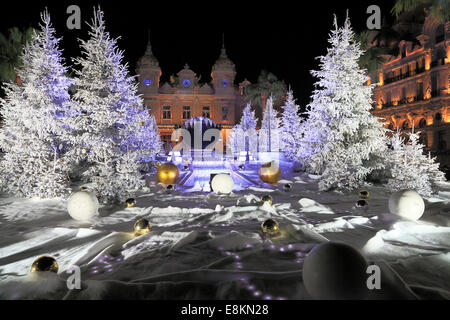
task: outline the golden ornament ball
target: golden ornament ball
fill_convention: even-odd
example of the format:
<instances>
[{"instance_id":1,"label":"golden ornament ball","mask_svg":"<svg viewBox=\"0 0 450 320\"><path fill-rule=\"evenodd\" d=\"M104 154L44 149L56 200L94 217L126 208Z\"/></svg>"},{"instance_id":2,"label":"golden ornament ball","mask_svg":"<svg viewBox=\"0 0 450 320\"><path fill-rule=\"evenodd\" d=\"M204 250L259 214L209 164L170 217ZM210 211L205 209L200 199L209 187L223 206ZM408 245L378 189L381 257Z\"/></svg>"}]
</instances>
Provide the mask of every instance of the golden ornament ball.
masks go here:
<instances>
[{"instance_id":1,"label":"golden ornament ball","mask_svg":"<svg viewBox=\"0 0 450 320\"><path fill-rule=\"evenodd\" d=\"M151 223L147 220L143 218L141 218L137 220L134 225L134 232L136 236L139 236L147 233L150 232L151 228Z\"/></svg>"},{"instance_id":2,"label":"golden ornament ball","mask_svg":"<svg viewBox=\"0 0 450 320\"><path fill-rule=\"evenodd\" d=\"M361 190L360 192L359 190L359 197L363 199L368 199L370 195L369 191L365 190Z\"/></svg>"},{"instance_id":3,"label":"golden ornament ball","mask_svg":"<svg viewBox=\"0 0 450 320\"><path fill-rule=\"evenodd\" d=\"M48 256L41 256L34 261L31 267L30 272L43 272L48 271L52 272L57 273L59 268L57 261L52 257Z\"/></svg>"},{"instance_id":4,"label":"golden ornament ball","mask_svg":"<svg viewBox=\"0 0 450 320\"><path fill-rule=\"evenodd\" d=\"M267 234L272 235L279 233L279 225L277 221L273 219L270 218L266 220L261 224L262 231Z\"/></svg>"},{"instance_id":5,"label":"golden ornament ball","mask_svg":"<svg viewBox=\"0 0 450 320\"><path fill-rule=\"evenodd\" d=\"M280 180L281 176L281 171L279 167L275 161L274 161L263 164L260 168L259 173L260 179L264 182L270 184L275 184Z\"/></svg>"},{"instance_id":6,"label":"golden ornament ball","mask_svg":"<svg viewBox=\"0 0 450 320\"><path fill-rule=\"evenodd\" d=\"M160 182L167 185L172 184L176 184L177 181L179 176L179 172L178 168L175 164L171 163L165 163L157 167L157 177Z\"/></svg>"},{"instance_id":7,"label":"golden ornament ball","mask_svg":"<svg viewBox=\"0 0 450 320\"><path fill-rule=\"evenodd\" d=\"M266 195L262 197L262 202L265 203L263 202L267 202L271 205L273 204L273 200L272 196L268 195Z\"/></svg>"},{"instance_id":8,"label":"golden ornament ball","mask_svg":"<svg viewBox=\"0 0 450 320\"><path fill-rule=\"evenodd\" d=\"M136 206L136 200L133 198L129 198L125 200L126 207L128 208L132 208Z\"/></svg>"}]
</instances>

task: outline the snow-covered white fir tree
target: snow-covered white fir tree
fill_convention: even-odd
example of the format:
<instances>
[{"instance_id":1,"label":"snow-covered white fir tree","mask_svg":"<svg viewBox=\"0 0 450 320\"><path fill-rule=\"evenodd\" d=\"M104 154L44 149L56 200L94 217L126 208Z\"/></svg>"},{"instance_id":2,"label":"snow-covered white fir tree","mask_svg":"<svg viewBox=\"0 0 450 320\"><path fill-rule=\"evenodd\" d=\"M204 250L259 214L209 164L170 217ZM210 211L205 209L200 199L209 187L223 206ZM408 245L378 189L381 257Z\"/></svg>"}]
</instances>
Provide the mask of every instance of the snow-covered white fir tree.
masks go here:
<instances>
[{"instance_id":1,"label":"snow-covered white fir tree","mask_svg":"<svg viewBox=\"0 0 450 320\"><path fill-rule=\"evenodd\" d=\"M259 152L278 152L281 146L280 143L280 120L277 112L273 107L273 97L271 96L267 99L266 108L264 112L260 130L258 132L258 138Z\"/></svg>"},{"instance_id":2,"label":"snow-covered white fir tree","mask_svg":"<svg viewBox=\"0 0 450 320\"><path fill-rule=\"evenodd\" d=\"M372 107L372 85L367 85L368 77L365 70L361 69L358 65L359 58L363 52L355 38L347 15L343 28L338 28L336 18L334 20L335 30L332 30L329 40L330 46L326 56L320 56L319 70L311 72L318 80L307 112L309 116L302 126L301 132L302 136L301 146L297 155L309 172L322 175L319 184L320 190L337 189L353 189L359 186L372 171L383 168L382 158L387 146L386 130L378 119L369 112Z\"/></svg>"},{"instance_id":3,"label":"snow-covered white fir tree","mask_svg":"<svg viewBox=\"0 0 450 320\"><path fill-rule=\"evenodd\" d=\"M288 92L288 96L283 107L282 118L281 131L280 135L282 148L287 159L291 160L295 160L300 144L300 129L302 120L299 114L299 106L295 102L295 100L291 88Z\"/></svg>"},{"instance_id":4,"label":"snow-covered white fir tree","mask_svg":"<svg viewBox=\"0 0 450 320\"><path fill-rule=\"evenodd\" d=\"M159 139L156 135L151 118L147 110L143 109L141 97L137 95L134 78L128 76L127 65L122 64L123 54L117 47L117 40L110 37L109 33L105 31L105 25L102 10L94 10L94 18L90 24L89 41L81 40L82 56L74 60L81 68L75 72L77 76L76 82L77 90L75 95L77 116L70 119L70 126L73 131L72 140L76 147L72 150L71 155L77 162L86 161L88 169L83 173L84 180L90 183L103 203L124 199L144 185L139 169L138 161L154 155L158 149Z\"/></svg>"},{"instance_id":5,"label":"snow-covered white fir tree","mask_svg":"<svg viewBox=\"0 0 450 320\"><path fill-rule=\"evenodd\" d=\"M4 86L6 97L0 100L3 122L0 132L0 146L5 154L0 163L0 172L2 189L18 196L45 198L66 196L70 192L68 175L70 168L70 164L65 156L65 152L69 147L64 139L66 129L64 120L69 114L70 97L68 91L72 82L66 75L67 70L59 46L60 39L56 38L54 29L51 24L50 16L46 10L41 16L40 30L33 35L31 41L27 43L21 55L22 66L17 72L23 82L19 85L12 83L8 83Z\"/></svg>"},{"instance_id":6,"label":"snow-covered white fir tree","mask_svg":"<svg viewBox=\"0 0 450 320\"><path fill-rule=\"evenodd\" d=\"M407 134L408 140L406 143L399 129L394 133L390 139L390 143L391 147L388 153L388 170L390 174L390 178L385 186L391 191L410 190L414 190L420 194L426 196L430 196L437 183L445 181L444 173L439 170L439 163L435 162L435 159L431 157L430 153L424 155L424 146L419 141L419 132L415 133L413 128L411 133Z\"/></svg>"},{"instance_id":7,"label":"snow-covered white fir tree","mask_svg":"<svg viewBox=\"0 0 450 320\"><path fill-rule=\"evenodd\" d=\"M257 150L257 134L256 129L257 119L255 116L255 111L251 109L251 105L249 102L244 109L243 114L241 118L240 123L234 126L232 131L229 137L228 146L234 154L239 153L242 151L246 151L252 154L256 154Z\"/></svg>"}]
</instances>

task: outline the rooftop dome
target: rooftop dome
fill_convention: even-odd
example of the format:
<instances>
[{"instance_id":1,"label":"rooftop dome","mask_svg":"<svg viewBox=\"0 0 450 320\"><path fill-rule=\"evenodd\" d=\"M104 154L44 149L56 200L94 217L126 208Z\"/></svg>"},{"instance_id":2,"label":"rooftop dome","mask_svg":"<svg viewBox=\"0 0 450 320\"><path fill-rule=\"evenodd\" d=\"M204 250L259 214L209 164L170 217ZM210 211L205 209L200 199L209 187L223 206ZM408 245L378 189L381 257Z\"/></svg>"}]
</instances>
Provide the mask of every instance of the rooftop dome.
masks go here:
<instances>
[{"instance_id":1,"label":"rooftop dome","mask_svg":"<svg viewBox=\"0 0 450 320\"><path fill-rule=\"evenodd\" d=\"M155 56L153 54L151 46L150 38L150 34L149 32L149 37L147 47L144 55L138 60L137 64L141 67L158 67L159 69L159 63Z\"/></svg>"},{"instance_id":2,"label":"rooftop dome","mask_svg":"<svg viewBox=\"0 0 450 320\"><path fill-rule=\"evenodd\" d=\"M223 42L220 56L219 57L212 68L213 72L215 70L227 70L232 69L233 71L235 70L235 66L231 60L227 57L224 41L223 39Z\"/></svg>"}]
</instances>

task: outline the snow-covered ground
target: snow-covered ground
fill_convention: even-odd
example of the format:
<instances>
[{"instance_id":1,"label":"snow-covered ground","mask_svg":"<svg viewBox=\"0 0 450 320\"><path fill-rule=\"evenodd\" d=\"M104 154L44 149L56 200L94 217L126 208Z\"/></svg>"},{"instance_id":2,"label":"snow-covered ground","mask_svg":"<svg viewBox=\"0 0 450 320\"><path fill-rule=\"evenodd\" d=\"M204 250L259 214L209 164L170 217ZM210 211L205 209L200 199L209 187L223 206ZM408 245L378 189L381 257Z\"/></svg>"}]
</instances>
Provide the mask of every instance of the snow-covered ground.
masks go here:
<instances>
[{"instance_id":1,"label":"snow-covered ground","mask_svg":"<svg viewBox=\"0 0 450 320\"><path fill-rule=\"evenodd\" d=\"M138 195L135 209L116 206L101 207L99 216L88 222L78 222L71 219L66 210L66 200L19 199L2 195L0 199L0 299L107 299L111 298L142 299L302 299L309 298L302 284L302 264L307 253L318 243L330 240L348 243L363 252L369 262L380 264L385 281L381 291L370 295L372 299L406 298L414 296L425 299L450 299L450 183L443 184L440 192L431 198L426 198L426 212L419 222L405 221L389 214L387 207L389 194L382 186L366 186L370 192L369 207L365 210L354 207L359 192L350 193L318 192L317 177L301 173L292 174L290 168L283 168L283 180L274 188L262 185L245 188L238 186L235 192L228 196L199 192L167 191L154 183ZM59 264L59 274L29 274L30 265L38 256L49 255L55 257ZM276 219L282 230L282 237L268 239L263 236L260 228L261 222L270 217ZM66 280L71 274L67 272L74 264L81 267L82 290L68 290ZM136 237L132 233L134 221L142 216L153 224L151 233ZM267 193L273 197L273 206L260 203L261 197ZM257 172L245 169L244 173L253 181L257 181ZM282 190L285 183L293 183L290 191Z\"/></svg>"}]
</instances>

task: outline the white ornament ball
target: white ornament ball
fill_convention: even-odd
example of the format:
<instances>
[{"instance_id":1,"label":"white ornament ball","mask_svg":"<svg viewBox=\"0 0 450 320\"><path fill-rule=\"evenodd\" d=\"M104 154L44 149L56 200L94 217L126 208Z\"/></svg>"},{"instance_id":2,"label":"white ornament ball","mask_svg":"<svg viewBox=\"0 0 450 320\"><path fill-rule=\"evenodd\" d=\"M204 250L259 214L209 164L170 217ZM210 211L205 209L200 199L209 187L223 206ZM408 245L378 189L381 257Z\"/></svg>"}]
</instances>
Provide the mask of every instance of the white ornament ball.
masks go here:
<instances>
[{"instance_id":1,"label":"white ornament ball","mask_svg":"<svg viewBox=\"0 0 450 320\"><path fill-rule=\"evenodd\" d=\"M349 300L363 299L367 296L368 290L366 284L367 276L366 271L367 267L367 263L365 259L357 250L350 246L342 243L334 242L327 242L318 245L312 249L310 253L306 256L303 266L303 282L306 290L313 299L338 300L342 299Z\"/></svg>"},{"instance_id":2,"label":"white ornament ball","mask_svg":"<svg viewBox=\"0 0 450 320\"><path fill-rule=\"evenodd\" d=\"M230 175L226 174L218 174L213 177L213 178L211 182L211 187L214 192L218 194L227 194L231 193L234 187L234 182Z\"/></svg>"},{"instance_id":3,"label":"white ornament ball","mask_svg":"<svg viewBox=\"0 0 450 320\"><path fill-rule=\"evenodd\" d=\"M80 191L73 193L70 197L68 201L67 207L69 214L73 219L78 220L85 221L83 220L88 220L94 216L98 215L99 203L97 198L94 193L87 191Z\"/></svg>"},{"instance_id":4,"label":"white ornament ball","mask_svg":"<svg viewBox=\"0 0 450 320\"><path fill-rule=\"evenodd\" d=\"M425 208L425 204L422 198L416 191L412 190L402 190L404 191L399 191L392 194L389 199L389 210L391 214L399 216L406 219L416 221L421 218L424 212Z\"/></svg>"}]
</instances>

